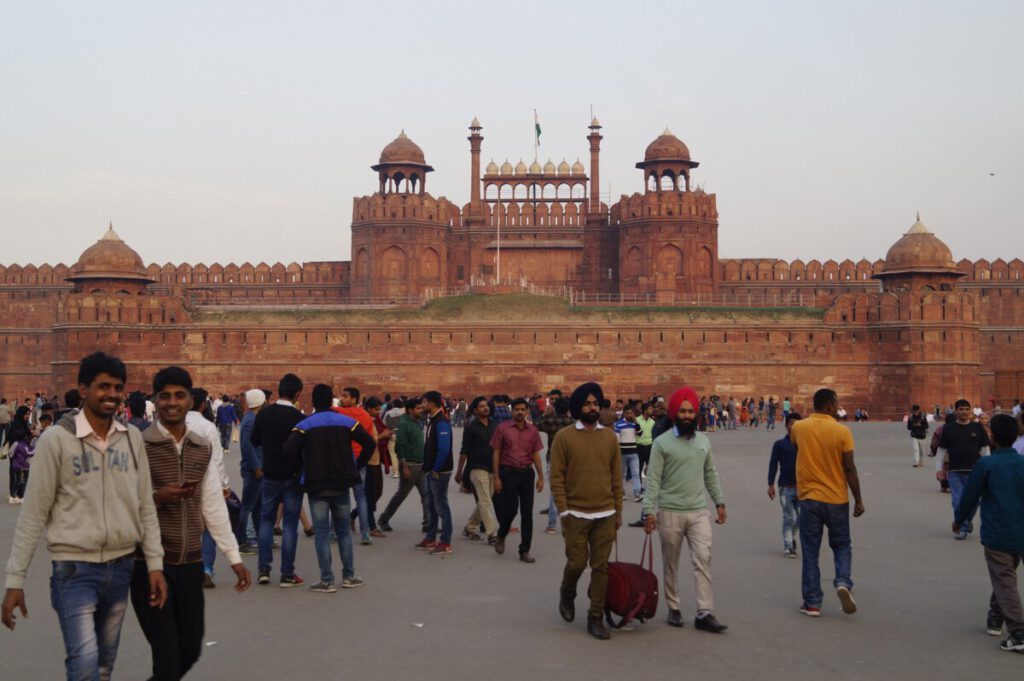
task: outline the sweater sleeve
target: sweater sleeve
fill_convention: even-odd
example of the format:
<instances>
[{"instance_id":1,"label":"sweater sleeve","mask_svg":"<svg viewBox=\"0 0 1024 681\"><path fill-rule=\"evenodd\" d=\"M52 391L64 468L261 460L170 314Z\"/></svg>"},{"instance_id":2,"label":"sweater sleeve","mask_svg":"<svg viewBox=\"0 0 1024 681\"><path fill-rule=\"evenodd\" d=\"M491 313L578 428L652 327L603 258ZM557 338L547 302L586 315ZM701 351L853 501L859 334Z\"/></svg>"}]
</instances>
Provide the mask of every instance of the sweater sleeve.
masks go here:
<instances>
[{"instance_id":1,"label":"sweater sleeve","mask_svg":"<svg viewBox=\"0 0 1024 681\"><path fill-rule=\"evenodd\" d=\"M645 491L643 505L643 515L651 515L657 510L657 498L659 494L664 466L664 451L658 439L654 439L648 465Z\"/></svg>"},{"instance_id":2,"label":"sweater sleeve","mask_svg":"<svg viewBox=\"0 0 1024 681\"><path fill-rule=\"evenodd\" d=\"M229 564L234 565L241 562L237 541L232 530L216 464L212 456L203 479L202 486L201 508L206 528L222 553L224 554Z\"/></svg>"},{"instance_id":3,"label":"sweater sleeve","mask_svg":"<svg viewBox=\"0 0 1024 681\"><path fill-rule=\"evenodd\" d=\"M436 455L436 459L432 470L440 473L452 455L452 436L450 424L447 420L440 420L436 425L437 450Z\"/></svg>"},{"instance_id":4,"label":"sweater sleeve","mask_svg":"<svg viewBox=\"0 0 1024 681\"><path fill-rule=\"evenodd\" d=\"M617 438L609 438L610 446L609 445L610 468L613 496L617 515L621 518L623 510L622 505L624 490L624 476L622 468L622 458L618 444Z\"/></svg>"},{"instance_id":5,"label":"sweater sleeve","mask_svg":"<svg viewBox=\"0 0 1024 681\"><path fill-rule=\"evenodd\" d=\"M6 589L23 589L25 578L39 540L42 535L60 483L61 458L58 437L41 437L36 449L36 457L28 483L25 499L21 507L15 531L11 554L6 567Z\"/></svg>"},{"instance_id":6,"label":"sweater sleeve","mask_svg":"<svg viewBox=\"0 0 1024 681\"><path fill-rule=\"evenodd\" d=\"M565 445L565 438L557 432L551 446L551 455L549 464L551 493L558 513L562 515L568 511L565 479L567 463Z\"/></svg>"},{"instance_id":7,"label":"sweater sleeve","mask_svg":"<svg viewBox=\"0 0 1024 681\"><path fill-rule=\"evenodd\" d=\"M962 524L965 519L973 516L980 502L983 488L985 484L989 468L988 461L979 461L974 467L969 476L962 493L959 506L956 510L955 519L956 524Z\"/></svg>"},{"instance_id":8,"label":"sweater sleeve","mask_svg":"<svg viewBox=\"0 0 1024 681\"><path fill-rule=\"evenodd\" d=\"M709 449L704 465L704 483L707 490L716 506L723 505L725 503L716 466L715 466L712 453Z\"/></svg>"},{"instance_id":9,"label":"sweater sleeve","mask_svg":"<svg viewBox=\"0 0 1024 681\"><path fill-rule=\"evenodd\" d=\"M774 485L778 471L780 459L779 443L777 442L773 444L769 465L768 476L768 485Z\"/></svg>"}]
</instances>

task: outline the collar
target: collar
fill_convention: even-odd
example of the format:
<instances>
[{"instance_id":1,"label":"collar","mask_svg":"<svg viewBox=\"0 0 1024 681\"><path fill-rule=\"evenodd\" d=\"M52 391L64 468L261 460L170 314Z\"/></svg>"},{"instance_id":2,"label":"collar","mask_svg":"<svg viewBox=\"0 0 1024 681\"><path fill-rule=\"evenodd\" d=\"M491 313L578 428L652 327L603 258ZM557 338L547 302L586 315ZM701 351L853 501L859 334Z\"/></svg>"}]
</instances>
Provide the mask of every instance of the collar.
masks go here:
<instances>
[{"instance_id":1,"label":"collar","mask_svg":"<svg viewBox=\"0 0 1024 681\"><path fill-rule=\"evenodd\" d=\"M275 404L277 404L294 408L295 406L292 402L284 399L280 399L276 400Z\"/></svg>"},{"instance_id":2,"label":"collar","mask_svg":"<svg viewBox=\"0 0 1024 681\"><path fill-rule=\"evenodd\" d=\"M677 438L684 437L680 432L677 425L673 425L673 432ZM696 432L691 436L684 438L689 441L695 438Z\"/></svg>"},{"instance_id":3,"label":"collar","mask_svg":"<svg viewBox=\"0 0 1024 681\"><path fill-rule=\"evenodd\" d=\"M166 428L159 420L155 424L161 434L175 442L178 443L178 442L170 432ZM186 428L185 433L181 441L182 443L189 436L190 430L186 423Z\"/></svg>"},{"instance_id":4,"label":"collar","mask_svg":"<svg viewBox=\"0 0 1024 681\"><path fill-rule=\"evenodd\" d=\"M127 427L115 418L112 419L112 424L110 430L106 433L102 435L95 432L92 426L86 417L83 409L78 411L74 418L75 420L75 434L77 438L85 438L92 435L102 440L108 439L112 432L127 432Z\"/></svg>"},{"instance_id":5,"label":"collar","mask_svg":"<svg viewBox=\"0 0 1024 681\"><path fill-rule=\"evenodd\" d=\"M578 430L584 430L585 426L583 425L582 421L577 419L575 423L575 428ZM604 429L604 426L598 421L596 425L596 430Z\"/></svg>"}]
</instances>

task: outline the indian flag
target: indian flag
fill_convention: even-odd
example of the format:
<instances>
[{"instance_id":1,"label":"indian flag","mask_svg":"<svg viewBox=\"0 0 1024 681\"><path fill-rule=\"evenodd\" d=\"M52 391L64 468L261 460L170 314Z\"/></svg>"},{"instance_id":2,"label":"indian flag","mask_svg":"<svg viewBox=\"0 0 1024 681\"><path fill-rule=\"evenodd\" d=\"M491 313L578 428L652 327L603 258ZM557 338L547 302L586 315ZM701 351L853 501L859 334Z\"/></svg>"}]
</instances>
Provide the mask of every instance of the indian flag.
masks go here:
<instances>
[{"instance_id":1,"label":"indian flag","mask_svg":"<svg viewBox=\"0 0 1024 681\"><path fill-rule=\"evenodd\" d=\"M536 145L539 146L540 142L541 131L541 127L539 121L536 110L534 111L535 117L535 133Z\"/></svg>"}]
</instances>

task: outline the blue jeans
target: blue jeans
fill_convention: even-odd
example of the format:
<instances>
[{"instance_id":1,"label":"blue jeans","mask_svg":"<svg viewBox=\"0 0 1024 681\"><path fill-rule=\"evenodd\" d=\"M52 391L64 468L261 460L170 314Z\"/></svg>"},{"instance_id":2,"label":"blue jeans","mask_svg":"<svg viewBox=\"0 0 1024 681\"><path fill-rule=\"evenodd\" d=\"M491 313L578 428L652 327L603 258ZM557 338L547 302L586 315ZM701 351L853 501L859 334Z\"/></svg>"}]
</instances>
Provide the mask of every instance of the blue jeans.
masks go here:
<instances>
[{"instance_id":1,"label":"blue jeans","mask_svg":"<svg viewBox=\"0 0 1024 681\"><path fill-rule=\"evenodd\" d=\"M624 473L628 472L633 484L634 497L640 496L642 485L641 481L639 456L637 453L625 454L622 454L622 466Z\"/></svg>"},{"instance_id":2,"label":"blue jeans","mask_svg":"<svg viewBox=\"0 0 1024 681\"><path fill-rule=\"evenodd\" d=\"M281 555L281 576L292 576L296 573L294 566L297 544L297 529L302 503L303 493L294 480L274 480L264 479L262 487L262 503L259 535L258 568L260 572L269 572L272 566L273 556L274 529L278 505L283 503Z\"/></svg>"},{"instance_id":3,"label":"blue jeans","mask_svg":"<svg viewBox=\"0 0 1024 681\"><path fill-rule=\"evenodd\" d=\"M954 520L960 504L960 500L965 486L970 473L966 471L953 471L947 473L947 478L949 485L951 499L954 516ZM961 531L970 534L973 530L973 513L969 518L965 519L961 527Z\"/></svg>"},{"instance_id":4,"label":"blue jeans","mask_svg":"<svg viewBox=\"0 0 1024 681\"><path fill-rule=\"evenodd\" d=\"M241 474L243 482L239 521L236 536L239 545L256 542L260 526L262 478L257 478L254 473L243 470ZM250 517L255 531L251 535L248 531Z\"/></svg>"},{"instance_id":5,"label":"blue jeans","mask_svg":"<svg viewBox=\"0 0 1024 681\"><path fill-rule=\"evenodd\" d=\"M332 525L336 535L342 567L342 579L355 577L352 536L350 526L350 498L347 490L343 495L325 496L309 495L310 512L315 534L314 541L316 554L321 574L320 581L326 583L334 583L334 577L330 547L330 536Z\"/></svg>"},{"instance_id":6,"label":"blue jeans","mask_svg":"<svg viewBox=\"0 0 1024 681\"><path fill-rule=\"evenodd\" d=\"M122 623L127 606L133 569L133 559L130 555L107 563L89 563L77 561L52 561L51 592L51 603L58 616L66 650L65 666L68 681L90 681L110 679L117 654Z\"/></svg>"},{"instance_id":7,"label":"blue jeans","mask_svg":"<svg viewBox=\"0 0 1024 681\"><path fill-rule=\"evenodd\" d=\"M427 512L427 528L424 539L433 540L437 537L439 523L440 525L440 543L451 544L453 523L448 498L448 487L451 473L440 473L436 480L433 473L428 472L423 475L426 485L425 503Z\"/></svg>"},{"instance_id":8,"label":"blue jeans","mask_svg":"<svg viewBox=\"0 0 1024 681\"><path fill-rule=\"evenodd\" d=\"M779 499L782 509L782 537L785 550L794 550L794 536L798 526L799 518L799 501L797 497L797 490L795 486L789 487L783 487L779 486Z\"/></svg>"},{"instance_id":9,"label":"blue jeans","mask_svg":"<svg viewBox=\"0 0 1024 681\"><path fill-rule=\"evenodd\" d=\"M370 529L369 518L369 509L366 494L366 488L365 484L366 474L366 467L359 470L360 482L353 486L353 494L355 498L357 514L358 514L360 531L364 535L368 533Z\"/></svg>"},{"instance_id":10,"label":"blue jeans","mask_svg":"<svg viewBox=\"0 0 1024 681\"><path fill-rule=\"evenodd\" d=\"M214 572L214 564L216 556L216 544L214 540L207 529L204 528L201 539L201 554L204 570L208 574L213 576Z\"/></svg>"},{"instance_id":11,"label":"blue jeans","mask_svg":"<svg viewBox=\"0 0 1024 681\"><path fill-rule=\"evenodd\" d=\"M852 588L852 552L849 525L849 504L831 504L807 499L800 501L799 513L800 541L803 546L802 561L802 592L804 604L811 607L820 607L823 597L820 581L819 554L824 528L828 528L828 541L834 556L835 571L834 586Z\"/></svg>"},{"instance_id":12,"label":"blue jeans","mask_svg":"<svg viewBox=\"0 0 1024 681\"><path fill-rule=\"evenodd\" d=\"M552 529L557 529L559 517L556 506L554 501L553 494L549 494L549 502L548 511L547 528ZM550 479L551 471L550 466L550 462L548 462L547 475L548 485L548 489L551 490Z\"/></svg>"}]
</instances>

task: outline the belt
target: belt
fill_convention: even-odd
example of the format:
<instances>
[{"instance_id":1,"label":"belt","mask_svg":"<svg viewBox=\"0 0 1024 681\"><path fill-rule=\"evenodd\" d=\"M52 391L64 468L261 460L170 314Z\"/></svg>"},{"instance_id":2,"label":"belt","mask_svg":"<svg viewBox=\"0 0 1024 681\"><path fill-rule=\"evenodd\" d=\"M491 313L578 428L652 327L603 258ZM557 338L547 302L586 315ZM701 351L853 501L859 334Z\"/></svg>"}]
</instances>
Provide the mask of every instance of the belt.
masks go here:
<instances>
[{"instance_id":1,"label":"belt","mask_svg":"<svg viewBox=\"0 0 1024 681\"><path fill-rule=\"evenodd\" d=\"M509 466L505 465L501 465L500 468L502 470L515 471L519 472L532 470L532 466L519 467Z\"/></svg>"}]
</instances>

